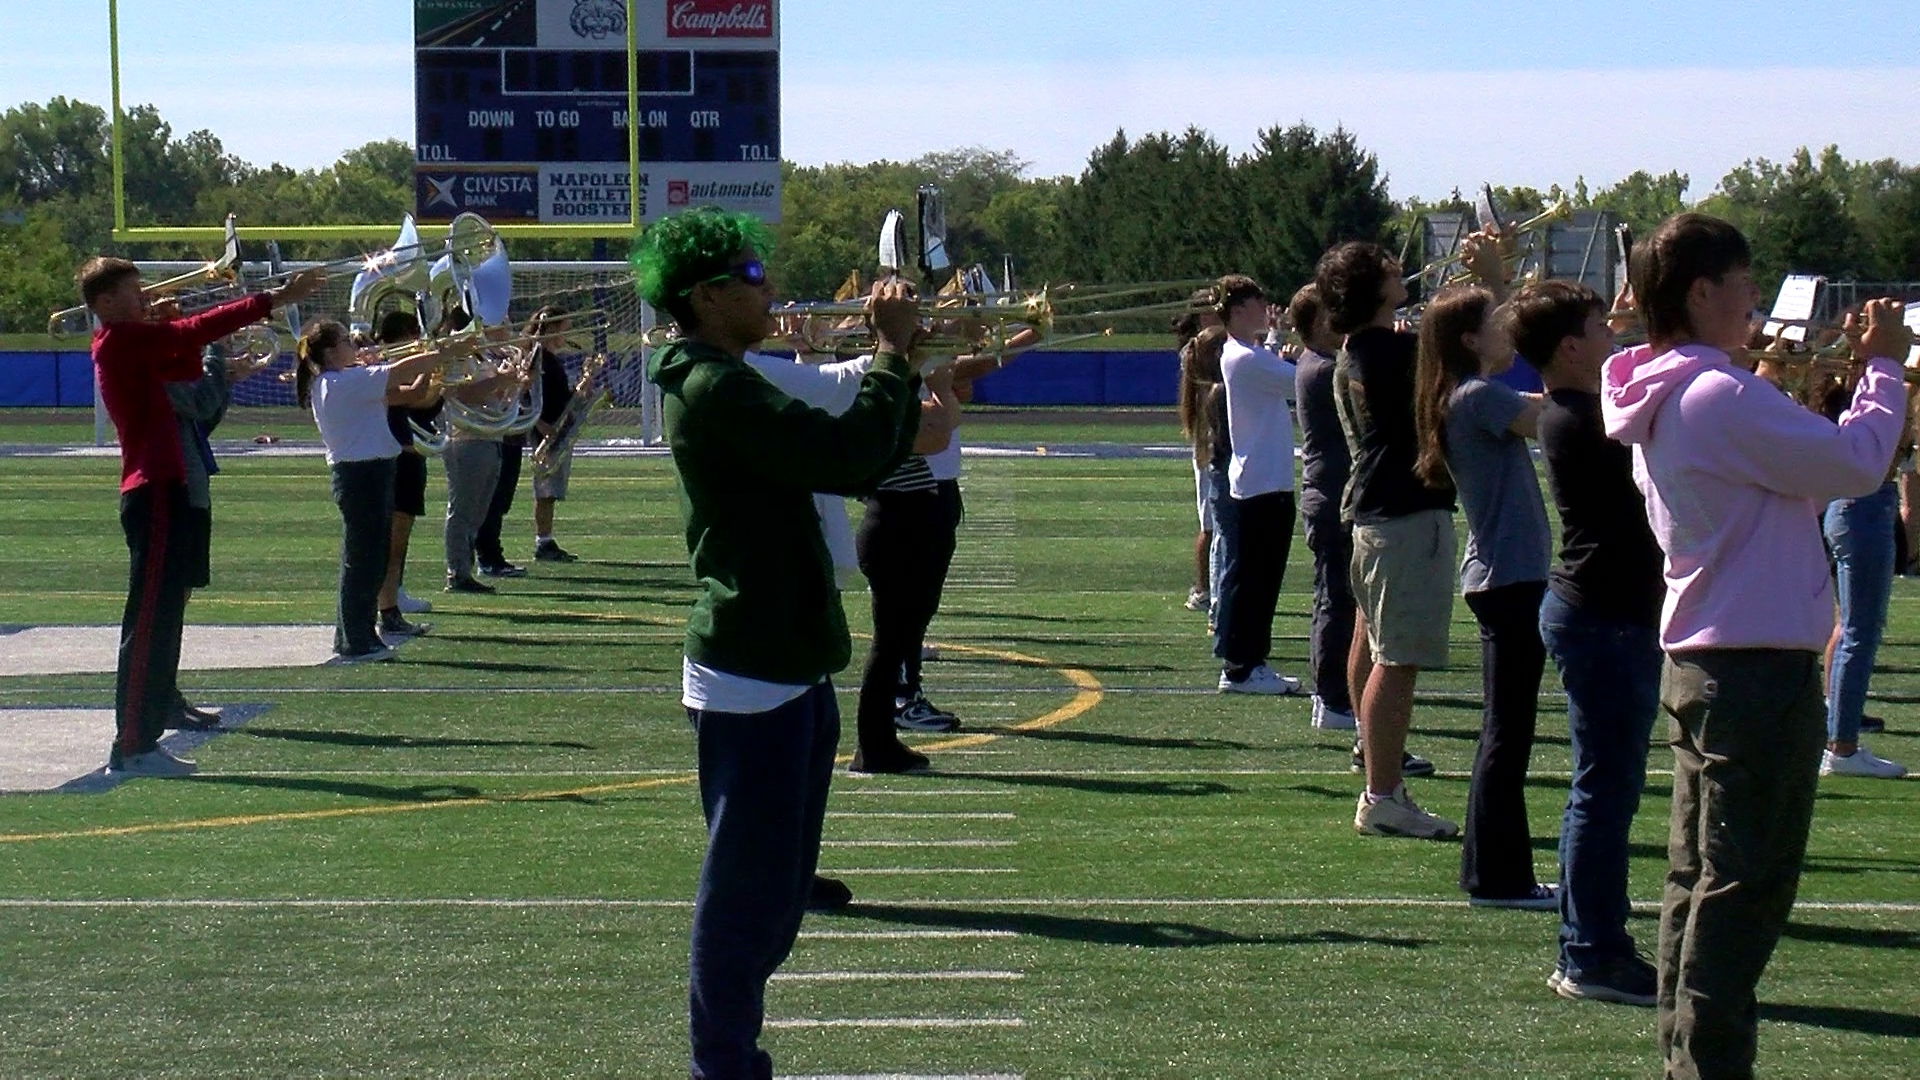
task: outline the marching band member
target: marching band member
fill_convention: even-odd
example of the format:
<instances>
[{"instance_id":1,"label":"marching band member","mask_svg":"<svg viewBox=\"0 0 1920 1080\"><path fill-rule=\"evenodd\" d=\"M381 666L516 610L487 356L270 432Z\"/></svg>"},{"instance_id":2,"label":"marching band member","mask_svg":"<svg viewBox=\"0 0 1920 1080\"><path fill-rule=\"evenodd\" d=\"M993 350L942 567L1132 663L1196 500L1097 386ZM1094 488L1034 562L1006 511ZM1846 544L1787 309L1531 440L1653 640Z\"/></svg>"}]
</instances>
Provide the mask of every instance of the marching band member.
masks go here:
<instances>
[{"instance_id":1,"label":"marching band member","mask_svg":"<svg viewBox=\"0 0 1920 1080\"><path fill-rule=\"evenodd\" d=\"M439 391L427 373L422 373L392 394L387 410L388 427L402 451L396 462L393 505L386 574L377 599L381 637L390 641L427 633L432 624L408 620L405 615L429 610L431 603L409 597L404 591L403 579L414 521L424 513L428 456L415 445L411 424L430 425L440 411ZM409 311L389 311L382 316L376 331L376 341L384 346L417 340L420 328L417 317Z\"/></svg>"},{"instance_id":2,"label":"marching band member","mask_svg":"<svg viewBox=\"0 0 1920 1080\"><path fill-rule=\"evenodd\" d=\"M1319 729L1354 730L1356 705L1351 695L1348 672L1356 610L1349 574L1352 552L1351 527L1340 520L1341 494L1351 470L1351 457L1340 423L1334 395L1334 371L1342 337L1331 331L1316 287L1310 283L1293 294L1287 309L1288 320L1304 346L1297 361L1295 383L1298 420L1302 437L1302 469L1299 509L1314 567L1314 595L1309 634L1309 663L1313 685L1312 726Z\"/></svg>"},{"instance_id":3,"label":"marching band member","mask_svg":"<svg viewBox=\"0 0 1920 1080\"><path fill-rule=\"evenodd\" d=\"M1209 488L1206 466L1196 459L1194 470L1196 503L1199 526L1194 545L1194 582L1184 604L1188 611L1208 611L1210 619L1217 599L1215 526L1212 516L1212 495ZM1211 309L1212 289L1198 290L1190 299L1196 304L1208 304L1209 310L1186 312L1173 322L1177 352L1181 365L1181 402L1198 402L1205 398L1208 388L1198 380L1190 356L1191 343L1204 330L1219 325L1217 314ZM1192 438L1192 423L1194 416L1187 413L1183 405L1183 432Z\"/></svg>"},{"instance_id":4,"label":"marching band member","mask_svg":"<svg viewBox=\"0 0 1920 1080\"><path fill-rule=\"evenodd\" d=\"M523 577L525 570L509 565L488 566L477 561L477 542L501 479L504 459L504 436L497 432L478 432L452 422L447 446L442 456L447 482L446 516L443 536L447 592L493 594L497 588L474 577L476 566L492 577ZM450 398L469 405L483 404L518 390L518 381L513 375L499 374L446 391ZM458 310L449 317L448 327L457 331L470 324L470 316Z\"/></svg>"},{"instance_id":5,"label":"marching band member","mask_svg":"<svg viewBox=\"0 0 1920 1080\"><path fill-rule=\"evenodd\" d=\"M1492 378L1512 367L1514 356L1506 318L1493 291L1470 287L1444 290L1422 313L1416 380L1415 420L1421 446L1415 469L1431 490L1455 490L1467 518L1467 547L1459 569L1460 590L1480 629L1484 717L1469 790L1459 883L1475 905L1549 910L1556 906L1555 889L1536 882L1525 806L1525 781L1537 724L1538 694L1545 661L1538 616L1546 586L1551 535L1527 440L1536 434L1540 401Z\"/></svg>"},{"instance_id":6,"label":"marching band member","mask_svg":"<svg viewBox=\"0 0 1920 1080\"><path fill-rule=\"evenodd\" d=\"M1608 359L1603 372L1603 414L1609 435L1633 448L1636 478L1665 559L1662 705L1670 716L1675 763L1668 870L1661 919L1658 998L1660 1044L1667 1077L1750 1076L1757 1042L1755 987L1788 921L1804 857L1825 733L1819 655L1832 629L1833 595L1816 515L1822 502L1866 495L1881 484L1895 457L1907 402L1900 363L1912 341L1892 301L1871 301L1854 355L1866 361L1851 404L1835 425L1804 409L1728 361L1748 338L1748 317L1758 299L1747 241L1733 225L1705 215L1687 212L1669 219L1631 252L1630 281L1650 342Z\"/></svg>"},{"instance_id":7,"label":"marching band member","mask_svg":"<svg viewBox=\"0 0 1920 1080\"><path fill-rule=\"evenodd\" d=\"M1641 957L1628 930L1629 830L1644 788L1650 734L1658 710L1661 657L1658 638L1662 558L1633 478L1631 453L1604 433L1599 395L1601 367L1614 348L1605 302L1584 285L1551 281L1519 289L1510 304L1515 350L1541 373L1546 389L1537 427L1549 486L1562 526L1559 552L1539 614L1540 634L1566 688L1572 774L1559 837L1559 947L1549 987L1562 997L1647 1006L1655 1004L1656 969Z\"/></svg>"},{"instance_id":8,"label":"marching band member","mask_svg":"<svg viewBox=\"0 0 1920 1080\"><path fill-rule=\"evenodd\" d=\"M310 407L326 448L333 498L341 513L343 524L334 649L336 663L389 660L394 654L377 632L378 594L386 575L392 517L396 460L403 450L388 426L386 409L413 378L429 371L442 357L431 349L390 364L367 364L344 325L332 319L315 319L304 328L296 348L296 397L302 407Z\"/></svg>"},{"instance_id":9,"label":"marching band member","mask_svg":"<svg viewBox=\"0 0 1920 1080\"><path fill-rule=\"evenodd\" d=\"M541 439L548 437L573 402L574 390L558 351L564 346L570 323L551 308L542 308L529 322L528 332L536 339L533 350L542 387L542 414L534 429ZM539 562L575 562L577 556L561 547L552 537L555 503L565 500L569 484L572 455L568 453L553 471L543 474L537 471L533 479L535 540L533 559Z\"/></svg>"},{"instance_id":10,"label":"marching band member","mask_svg":"<svg viewBox=\"0 0 1920 1080\"><path fill-rule=\"evenodd\" d=\"M840 727L830 676L849 661L851 645L813 500L814 492L862 493L890 473L909 450L917 425L914 362L906 356L916 330L916 305L903 282L877 285L870 305L880 347L854 404L838 418L787 397L744 364L745 353L776 330L763 260L770 241L764 225L747 215L702 208L666 218L644 231L633 256L641 297L672 317L686 337L652 356L646 375L663 393L663 423L681 490L690 561L703 590L688 620L682 699L696 733L708 845L694 907L690 955L691 1076L698 1078L770 1076L771 1060L758 1045L766 981L792 948L811 889Z\"/></svg>"},{"instance_id":11,"label":"marching band member","mask_svg":"<svg viewBox=\"0 0 1920 1080\"><path fill-rule=\"evenodd\" d=\"M1350 579L1358 604L1354 648L1369 650L1371 663L1359 705L1356 765L1365 772L1365 787L1356 805L1355 829L1363 834L1443 839L1458 835L1455 823L1422 810L1408 794L1402 777L1415 771L1431 772L1431 765L1404 752L1418 671L1447 665L1454 573L1453 491L1428 488L1414 471L1419 445L1414 419L1414 369L1418 343L1414 335L1394 330L1394 312L1408 297L1398 262L1377 245L1351 241L1327 251L1316 268L1315 284L1328 314L1328 329L1347 336L1335 369L1335 401L1352 457L1352 471L1342 498L1341 519L1352 524L1355 551Z\"/></svg>"},{"instance_id":12,"label":"marching band member","mask_svg":"<svg viewBox=\"0 0 1920 1080\"><path fill-rule=\"evenodd\" d=\"M1258 284L1246 276L1228 275L1216 285L1215 312L1227 332L1219 359L1231 437L1227 499L1216 503L1216 527L1225 538L1213 654L1223 662L1217 686L1220 692L1280 695L1297 693L1300 680L1274 672L1267 664L1274 612L1292 542L1295 511L1291 400L1295 367L1261 345L1269 324L1271 308Z\"/></svg>"},{"instance_id":13,"label":"marching band member","mask_svg":"<svg viewBox=\"0 0 1920 1080\"><path fill-rule=\"evenodd\" d=\"M123 618L116 674L116 738L106 766L109 773L168 777L190 775L197 766L157 745L159 738L178 713L177 675L186 600L192 586L190 518L184 454L165 384L202 378L201 348L269 315L274 307L306 298L324 282L324 271L296 273L284 286L181 319L170 303L150 304L137 267L127 260L103 256L89 259L76 274L84 302L99 323L90 343L99 397L114 424L121 448L120 516L130 555L130 585Z\"/></svg>"},{"instance_id":14,"label":"marching band member","mask_svg":"<svg viewBox=\"0 0 1920 1080\"><path fill-rule=\"evenodd\" d=\"M190 581L187 602L192 590L210 585L211 503L210 476L219 471L209 440L209 431L220 423L230 402L231 386L254 373L250 362L240 357L229 363L219 343L207 345L202 354L202 377L192 381L168 382L164 385L174 416L186 472L188 535L187 561ZM194 730L211 730L220 726L219 714L195 708L176 687L177 707L168 726Z\"/></svg>"}]
</instances>

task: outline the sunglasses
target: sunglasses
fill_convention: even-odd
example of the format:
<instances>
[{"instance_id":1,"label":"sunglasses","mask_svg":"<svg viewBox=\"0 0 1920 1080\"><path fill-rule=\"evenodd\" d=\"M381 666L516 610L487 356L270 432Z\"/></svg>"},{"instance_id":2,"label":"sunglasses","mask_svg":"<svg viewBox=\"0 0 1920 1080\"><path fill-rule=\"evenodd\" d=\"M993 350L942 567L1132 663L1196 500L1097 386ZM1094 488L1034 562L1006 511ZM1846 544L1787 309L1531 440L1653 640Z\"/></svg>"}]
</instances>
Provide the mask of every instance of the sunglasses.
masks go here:
<instances>
[{"instance_id":1,"label":"sunglasses","mask_svg":"<svg viewBox=\"0 0 1920 1080\"><path fill-rule=\"evenodd\" d=\"M723 272L697 282L689 286L684 292L689 293L699 285L737 280L751 286L762 286L767 280L764 262L755 259L746 261L731 267Z\"/></svg>"}]
</instances>

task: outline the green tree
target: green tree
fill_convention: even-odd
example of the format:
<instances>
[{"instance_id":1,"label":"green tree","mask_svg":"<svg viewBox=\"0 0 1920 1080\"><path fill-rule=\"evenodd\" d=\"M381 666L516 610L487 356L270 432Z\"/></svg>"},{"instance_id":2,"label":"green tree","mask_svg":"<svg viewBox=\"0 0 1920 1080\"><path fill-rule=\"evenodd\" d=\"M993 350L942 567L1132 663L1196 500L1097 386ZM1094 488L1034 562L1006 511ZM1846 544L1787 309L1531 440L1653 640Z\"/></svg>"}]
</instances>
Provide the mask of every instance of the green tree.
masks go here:
<instances>
[{"instance_id":1,"label":"green tree","mask_svg":"<svg viewBox=\"0 0 1920 1080\"><path fill-rule=\"evenodd\" d=\"M1237 250L1240 266L1282 299L1311 278L1318 260L1327 249L1346 240L1390 241L1397 208L1387 195L1385 179L1374 156L1360 148L1353 136L1340 127L1324 137L1305 123L1286 128L1267 128L1258 134L1253 152L1238 163L1235 170L1241 201L1227 210L1245 238Z\"/></svg>"},{"instance_id":2,"label":"green tree","mask_svg":"<svg viewBox=\"0 0 1920 1080\"><path fill-rule=\"evenodd\" d=\"M1644 170L1637 170L1612 186L1593 195L1591 205L1596 208L1613 211L1640 236L1647 235L1662 221L1686 209L1685 196L1690 184L1689 176L1673 170L1657 177Z\"/></svg>"}]
</instances>

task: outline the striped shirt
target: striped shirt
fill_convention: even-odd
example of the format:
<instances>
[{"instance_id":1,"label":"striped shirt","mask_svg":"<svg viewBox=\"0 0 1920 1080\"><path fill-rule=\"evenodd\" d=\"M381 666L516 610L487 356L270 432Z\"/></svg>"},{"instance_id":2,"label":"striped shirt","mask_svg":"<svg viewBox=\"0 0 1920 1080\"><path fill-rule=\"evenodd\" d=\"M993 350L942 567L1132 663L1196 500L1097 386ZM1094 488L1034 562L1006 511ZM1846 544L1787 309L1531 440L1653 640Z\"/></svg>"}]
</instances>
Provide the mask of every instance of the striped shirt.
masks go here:
<instances>
[{"instance_id":1,"label":"striped shirt","mask_svg":"<svg viewBox=\"0 0 1920 1080\"><path fill-rule=\"evenodd\" d=\"M932 492L939 489L925 455L914 454L907 457L896 470L877 486L876 490L880 492L901 493Z\"/></svg>"}]
</instances>

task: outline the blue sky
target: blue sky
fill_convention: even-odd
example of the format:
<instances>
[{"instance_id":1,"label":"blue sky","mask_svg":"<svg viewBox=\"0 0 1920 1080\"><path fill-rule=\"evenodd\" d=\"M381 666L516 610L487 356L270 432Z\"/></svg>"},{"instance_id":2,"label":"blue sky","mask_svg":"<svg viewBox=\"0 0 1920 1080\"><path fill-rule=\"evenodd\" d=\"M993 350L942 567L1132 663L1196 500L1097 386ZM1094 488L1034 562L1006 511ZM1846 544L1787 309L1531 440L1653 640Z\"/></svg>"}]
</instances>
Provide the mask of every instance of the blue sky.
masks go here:
<instances>
[{"instance_id":1,"label":"blue sky","mask_svg":"<svg viewBox=\"0 0 1920 1080\"><path fill-rule=\"evenodd\" d=\"M1326 129L1342 123L1381 158L1396 196L1435 195L1484 180L1542 185L1582 175L1599 187L1638 167L1688 172L1696 198L1746 157L1784 158L1797 146L1837 143L1848 156L1920 160L1920 23L1910 2L1648 2L1644 0L1393 4L1369 0L1317 4L1167 0L1084 2L789 0L782 5L785 157L804 163L910 156L970 144L1018 152L1041 174L1078 173L1089 150L1122 127L1131 134L1198 124L1239 149L1263 126L1305 121ZM412 136L409 0L120 0L124 101L156 104L179 133L205 126L247 161L316 166L369 139ZM106 0L7 0L0 4L0 107L63 95L108 102Z\"/></svg>"}]
</instances>

